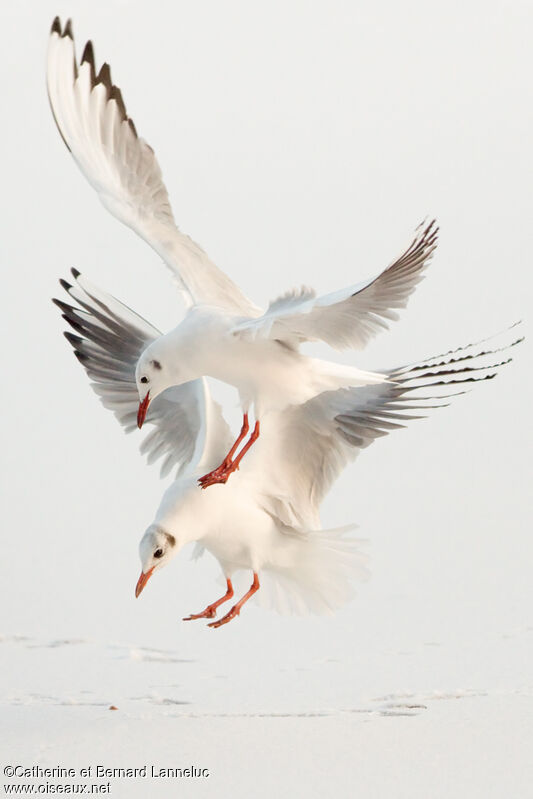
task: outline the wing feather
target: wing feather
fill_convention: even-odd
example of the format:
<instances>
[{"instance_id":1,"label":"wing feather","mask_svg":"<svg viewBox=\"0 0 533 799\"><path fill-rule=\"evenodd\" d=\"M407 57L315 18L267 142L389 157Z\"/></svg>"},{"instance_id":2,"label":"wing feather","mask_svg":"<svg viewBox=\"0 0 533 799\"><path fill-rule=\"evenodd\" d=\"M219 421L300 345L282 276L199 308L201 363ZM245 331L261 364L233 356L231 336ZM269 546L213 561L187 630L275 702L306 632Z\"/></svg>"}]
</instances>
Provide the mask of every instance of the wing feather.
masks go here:
<instances>
[{"instance_id":1,"label":"wing feather","mask_svg":"<svg viewBox=\"0 0 533 799\"><path fill-rule=\"evenodd\" d=\"M321 502L344 467L377 439L405 426L410 420L425 418L432 409L446 407L452 398L466 392L471 384L493 379L501 368L511 361L510 351L524 339L518 336L504 346L459 348L451 352L465 351L459 364L456 357L437 356L415 364L385 371L388 381L361 387L325 392L299 406L294 406L282 413L268 415L264 421L261 438L243 466L243 471L262 469L265 507L289 526L304 529L319 529L318 510Z\"/></svg>"},{"instance_id":2,"label":"wing feather","mask_svg":"<svg viewBox=\"0 0 533 799\"><path fill-rule=\"evenodd\" d=\"M253 337L274 338L295 346L304 341L322 340L336 349L352 348L362 349L373 336L388 327L388 322L398 320L396 309L404 308L415 287L423 278L423 273L430 261L437 244L438 229L433 221L418 227L413 241L406 251L378 276L370 281L317 298L312 290L305 288L289 292L271 303L263 315L240 323L233 331L237 335Z\"/></svg>"},{"instance_id":3,"label":"wing feather","mask_svg":"<svg viewBox=\"0 0 533 799\"><path fill-rule=\"evenodd\" d=\"M96 191L102 203L115 217L132 229L157 251L177 279L187 304L202 303L221 307L239 314L257 313L256 309L231 280L211 262L204 251L176 227L168 195L154 151L137 133L135 126L127 113L120 89L112 83L110 67L105 63L97 74L92 42L87 43L78 67L70 20L62 31L60 21L56 17L51 29L48 52L47 73L48 94L53 115L62 138L81 171Z\"/></svg>"},{"instance_id":4,"label":"wing feather","mask_svg":"<svg viewBox=\"0 0 533 799\"><path fill-rule=\"evenodd\" d=\"M65 336L90 379L92 387L104 406L112 411L127 433L135 430L139 398L135 378L136 363L143 350L161 334L158 330L113 297L104 293L88 282L76 270L72 270L74 282L59 281L75 305L55 299L55 303L62 312L63 317L77 333L65 332ZM148 463L162 460L161 475L165 476L176 466L179 472L214 468L222 459L231 445L230 431L222 415L219 405L212 400L205 379L198 379L182 385L171 387L155 398L149 407L146 422L154 427L142 442L141 453L147 456Z\"/></svg>"}]
</instances>

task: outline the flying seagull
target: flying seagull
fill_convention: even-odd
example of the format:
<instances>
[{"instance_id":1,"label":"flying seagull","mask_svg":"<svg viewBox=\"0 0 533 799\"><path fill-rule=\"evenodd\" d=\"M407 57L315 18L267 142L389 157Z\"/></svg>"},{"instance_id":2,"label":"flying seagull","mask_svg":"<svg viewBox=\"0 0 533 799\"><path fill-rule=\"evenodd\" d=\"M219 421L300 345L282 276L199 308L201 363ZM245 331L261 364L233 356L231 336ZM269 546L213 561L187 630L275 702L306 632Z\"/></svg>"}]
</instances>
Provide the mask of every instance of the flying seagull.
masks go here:
<instances>
[{"instance_id":1,"label":"flying seagull","mask_svg":"<svg viewBox=\"0 0 533 799\"><path fill-rule=\"evenodd\" d=\"M207 548L219 562L227 584L224 595L187 619L214 618L219 606L233 597L233 574L240 569L250 570L254 576L249 590L219 619L209 623L217 628L238 616L244 603L266 585L271 587L270 601L275 608L304 612L330 612L352 597L354 579L364 575L364 560L355 540L346 537L345 530L320 530L319 505L342 469L373 441L438 408L476 383L494 378L499 368L510 362L510 349L523 339L514 337L507 346L478 342L417 363L377 373L366 385L326 391L300 404L269 414L265 420L265 432L238 474L227 486L199 492L196 477L219 461L232 438L219 406L212 400L204 378L166 389L150 403L145 421L154 427L141 446L151 462L162 459L162 475L177 467L177 476L165 493L157 513L140 542L142 570L135 589L138 597L155 571L168 563L186 543L197 542L197 552ZM135 368L140 353L160 332L130 309L74 272L73 282L61 281L70 301L54 300L74 332L64 333L90 379L94 390L128 432L136 428L137 394Z\"/></svg>"},{"instance_id":2,"label":"flying seagull","mask_svg":"<svg viewBox=\"0 0 533 799\"><path fill-rule=\"evenodd\" d=\"M214 265L203 250L177 228L159 166L152 148L139 136L126 110L120 90L112 81L108 63L97 70L92 43L88 41L78 64L70 19L63 29L57 17L51 28L48 55L47 80L50 103L58 129L79 168L96 191L105 208L144 239L160 255L177 280L187 308L184 318L172 332L151 338L139 352L134 372L138 396L137 423L140 428L146 419L149 406L171 386L178 386L208 375L237 387L244 417L240 434L216 467L199 479L202 487L226 481L260 434L260 421L265 414L306 402L323 391L365 385L370 378L366 372L325 363L302 355L298 348L302 342L320 340L337 349L364 347L369 339L388 326L388 321L397 319L397 310L404 307L427 266L436 247L438 230L434 222L420 225L410 246L379 275L362 283L318 298L312 289L304 287L284 293L263 311L247 298L230 278ZM253 404L256 423L250 433L248 414Z\"/></svg>"}]
</instances>

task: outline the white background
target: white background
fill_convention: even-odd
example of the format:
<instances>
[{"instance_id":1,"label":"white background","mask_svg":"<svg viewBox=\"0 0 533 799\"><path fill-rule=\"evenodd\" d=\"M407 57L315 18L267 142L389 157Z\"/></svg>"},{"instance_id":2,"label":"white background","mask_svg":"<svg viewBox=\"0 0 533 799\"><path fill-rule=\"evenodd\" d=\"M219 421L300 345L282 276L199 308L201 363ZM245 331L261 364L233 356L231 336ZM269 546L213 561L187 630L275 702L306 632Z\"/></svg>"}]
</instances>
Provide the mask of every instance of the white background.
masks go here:
<instances>
[{"instance_id":1,"label":"white background","mask_svg":"<svg viewBox=\"0 0 533 799\"><path fill-rule=\"evenodd\" d=\"M526 756L510 769L513 738L524 747L532 692L530 669L532 628L530 468L531 352L527 341L514 351L515 360L501 375L432 417L377 443L344 473L324 505L325 526L356 521L370 543L372 578L350 606L333 618L284 619L249 605L238 621L218 631L179 621L217 595L216 568L206 560L193 565L184 554L151 582L139 601L132 596L139 569L137 543L157 507L164 486L136 453L141 434L125 437L111 414L102 409L61 333L65 326L49 298L62 295L56 280L73 266L164 330L176 324L182 311L180 300L160 259L104 211L72 161L53 124L44 87L47 33L54 15L72 16L79 56L86 38L93 38L98 65L107 59L139 132L155 148L178 222L258 304L301 282L328 292L378 273L409 242L414 228L425 216L437 216L442 232L434 261L400 321L362 353L341 356L347 362L375 369L409 362L497 332L529 313L532 287L531 4L523 2L268 2L33 2L2 7L2 326L2 533L0 630L6 637L5 708L27 704L13 749L36 763L39 737L50 721L36 695L77 700L85 689L127 707L134 693L158 697L154 675L130 670L143 646L161 648L197 664L188 670L171 663L180 699L205 712L331 712L328 735L314 726L309 746L297 748L303 730L259 734L257 752L245 748L258 732L253 721L239 734L240 758L268 762L271 736L297 750L297 757L275 760L279 780L262 784L273 791L298 775L310 791L331 761L339 796L389 778L406 795L428 795L429 785L404 773L401 739L411 740L413 727L388 744L389 723L415 724L421 720L378 718L355 745L367 772L351 759L350 740L358 734L339 713L386 695L479 694L469 718L480 720L473 737L496 727L504 738L480 745L478 760L465 760L454 784L449 764L426 753L442 790L471 797L521 787ZM428 708L412 750L434 739L445 750L465 727L464 703L452 704L445 721ZM48 661L30 657L32 643L15 650L11 635L46 645L79 638L97 650ZM236 756L229 727L221 730L228 788L249 790L229 765ZM337 737L347 756L316 764L324 742ZM148 701L144 709L157 736L167 705ZM509 728L499 726L502 710L482 702L508 695ZM397 774L379 767L383 746L398 754ZM203 734L190 733L191 756L202 753ZM117 673L113 645L131 653ZM54 718L54 731L75 722ZM134 709L124 729L137 730ZM487 751L496 776L482 766Z\"/></svg>"}]
</instances>

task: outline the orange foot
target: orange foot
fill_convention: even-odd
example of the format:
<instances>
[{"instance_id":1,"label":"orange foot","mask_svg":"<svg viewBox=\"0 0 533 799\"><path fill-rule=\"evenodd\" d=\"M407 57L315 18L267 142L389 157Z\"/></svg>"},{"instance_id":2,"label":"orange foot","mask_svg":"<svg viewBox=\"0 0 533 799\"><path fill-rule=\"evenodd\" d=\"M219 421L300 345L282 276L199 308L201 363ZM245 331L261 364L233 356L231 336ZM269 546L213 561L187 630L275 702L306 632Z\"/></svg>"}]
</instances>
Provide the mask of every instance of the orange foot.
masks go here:
<instances>
[{"instance_id":1,"label":"orange foot","mask_svg":"<svg viewBox=\"0 0 533 799\"><path fill-rule=\"evenodd\" d=\"M195 620L205 618L214 618L216 615L216 608L212 606L208 606L202 613L196 614L192 614L188 617L184 617L182 620L186 621L191 620Z\"/></svg>"},{"instance_id":2,"label":"orange foot","mask_svg":"<svg viewBox=\"0 0 533 799\"><path fill-rule=\"evenodd\" d=\"M233 619L240 614L240 608L236 605L234 605L227 614L218 620L214 622L209 623L208 626L213 628L217 628L229 622Z\"/></svg>"},{"instance_id":3,"label":"orange foot","mask_svg":"<svg viewBox=\"0 0 533 799\"><path fill-rule=\"evenodd\" d=\"M192 614L188 617L183 618L184 621L205 618L215 618L217 608L223 603L232 598L234 593L231 579L227 578L226 579L227 590L225 595L213 603L207 606L205 610L198 614Z\"/></svg>"},{"instance_id":4,"label":"orange foot","mask_svg":"<svg viewBox=\"0 0 533 799\"><path fill-rule=\"evenodd\" d=\"M212 472L205 475L198 480L199 485L203 489L215 484L220 483L225 484L232 473L238 469L238 465L231 463L227 467L223 465Z\"/></svg>"},{"instance_id":5,"label":"orange foot","mask_svg":"<svg viewBox=\"0 0 533 799\"><path fill-rule=\"evenodd\" d=\"M251 596L259 590L260 586L258 576L255 571L253 574L253 583L249 590L230 610L225 616L215 622L208 624L209 627L216 628L226 624L240 614L240 609Z\"/></svg>"},{"instance_id":6,"label":"orange foot","mask_svg":"<svg viewBox=\"0 0 533 799\"><path fill-rule=\"evenodd\" d=\"M240 462L246 453L257 439L260 433L260 422L256 421L254 429L249 439L233 461L232 458L238 445L242 440L248 430L248 426L247 415L245 415L242 429L239 437L221 465L212 472L211 472L198 479L199 486L204 489L216 483L226 483L230 475L239 468Z\"/></svg>"}]
</instances>

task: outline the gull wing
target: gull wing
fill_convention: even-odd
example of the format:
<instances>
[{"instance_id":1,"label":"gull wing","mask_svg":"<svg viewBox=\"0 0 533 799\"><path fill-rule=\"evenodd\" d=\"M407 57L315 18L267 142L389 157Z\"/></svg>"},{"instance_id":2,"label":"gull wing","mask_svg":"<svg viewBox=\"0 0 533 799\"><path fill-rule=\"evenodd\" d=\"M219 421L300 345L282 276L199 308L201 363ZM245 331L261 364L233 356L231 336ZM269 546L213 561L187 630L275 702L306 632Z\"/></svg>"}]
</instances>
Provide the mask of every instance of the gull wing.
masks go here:
<instances>
[{"instance_id":1,"label":"gull wing","mask_svg":"<svg viewBox=\"0 0 533 799\"><path fill-rule=\"evenodd\" d=\"M176 227L160 168L152 148L141 138L127 113L120 89L112 83L109 65L105 64L97 71L92 43L86 44L80 63L77 62L70 19L62 30L60 20L56 18L51 28L47 64L47 82L50 104L59 132L78 166L110 213L133 230L158 252L177 279L188 305L201 303L221 307L232 312L244 314L255 312L254 307L231 280L211 262L204 251Z\"/></svg>"},{"instance_id":2,"label":"gull wing","mask_svg":"<svg viewBox=\"0 0 533 799\"><path fill-rule=\"evenodd\" d=\"M91 284L76 270L72 270L73 282L59 281L74 304L53 299L73 331L64 334L91 381L91 385L105 407L112 411L127 433L135 430L139 400L135 377L136 364L140 355L149 344L161 335L159 331L122 303ZM169 388L151 401L145 421L154 427L141 444L141 452L147 456L148 463L161 460L161 477L177 466L181 474L186 467L190 470L215 468L225 455L231 444L231 435L218 404L212 400L206 381L202 378Z\"/></svg>"},{"instance_id":3,"label":"gull wing","mask_svg":"<svg viewBox=\"0 0 533 799\"><path fill-rule=\"evenodd\" d=\"M338 350L347 348L362 349L375 334L388 327L388 321L398 319L397 309L404 308L415 287L423 278L423 273L430 261L437 244L438 229L433 221L427 225L420 225L409 248L380 274L369 281L317 298L314 291L306 287L292 291L273 301L263 315L241 323L233 329L236 335L277 339L294 346L304 341L322 340Z\"/></svg>"},{"instance_id":4,"label":"gull wing","mask_svg":"<svg viewBox=\"0 0 533 799\"><path fill-rule=\"evenodd\" d=\"M425 418L432 409L446 407L454 396L465 393L474 383L494 379L500 368L512 361L510 352L523 338L514 338L502 347L478 342L411 365L386 371L387 382L354 388L325 392L299 406L294 406L284 413L268 415L264 423L261 438L249 457L248 469L262 472L266 507L285 524L292 528L319 529L318 510L321 502L345 466L377 439L405 426L411 420Z\"/></svg>"}]
</instances>

